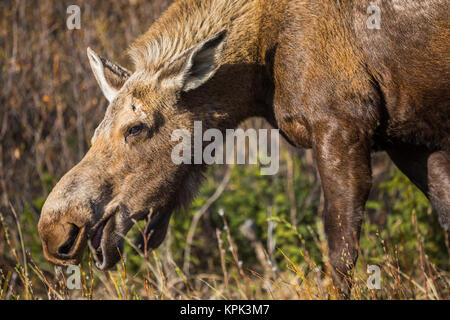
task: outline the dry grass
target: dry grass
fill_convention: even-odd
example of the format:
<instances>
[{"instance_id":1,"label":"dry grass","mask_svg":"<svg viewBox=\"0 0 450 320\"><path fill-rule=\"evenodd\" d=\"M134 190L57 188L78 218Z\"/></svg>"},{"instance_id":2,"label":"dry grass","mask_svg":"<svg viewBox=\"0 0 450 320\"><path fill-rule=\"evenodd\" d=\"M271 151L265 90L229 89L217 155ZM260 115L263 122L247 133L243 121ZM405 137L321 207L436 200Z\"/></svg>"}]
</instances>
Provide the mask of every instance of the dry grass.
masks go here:
<instances>
[{"instance_id":1,"label":"dry grass","mask_svg":"<svg viewBox=\"0 0 450 320\"><path fill-rule=\"evenodd\" d=\"M9 234L9 228L5 223L4 217L0 215L1 227L11 254L16 262L15 268L5 273L0 267L0 299L45 299L60 300L73 299L166 300L170 299L183 300L212 299L216 300L241 299L245 300L262 299L266 300L293 299L309 300L340 299L329 275L329 265L325 261L325 271L309 258L308 251L298 250L304 258L304 263L296 264L283 252L282 248L277 248L284 256L285 260L277 266L266 268L255 267L260 271L255 271L240 260L239 251L229 231L226 215L222 215L224 226L223 230L217 229L217 249L220 253L220 261L214 262L221 265L222 274L185 274L180 266L175 263L170 252L170 234L168 241L161 249L148 253L143 253L126 237L127 243L141 259L141 268L131 274L128 270L125 256L114 271L100 271L95 268L90 253L86 262L79 266L81 271L81 289L70 289L70 274L55 267L53 271L43 271L26 249L18 220L19 241L13 240ZM385 252L378 264L381 268L381 290L369 289L367 285L367 266L363 251L351 281L352 291L351 299L375 300L380 299L426 299L437 300L450 298L450 290L449 273L436 268L423 252L420 239L418 239L416 253L420 258L420 276L416 278L414 270L402 271L398 266L398 246L390 249L382 239L377 239ZM315 240L327 256L324 234L322 234ZM137 229L142 232L143 226L136 225Z\"/></svg>"}]
</instances>

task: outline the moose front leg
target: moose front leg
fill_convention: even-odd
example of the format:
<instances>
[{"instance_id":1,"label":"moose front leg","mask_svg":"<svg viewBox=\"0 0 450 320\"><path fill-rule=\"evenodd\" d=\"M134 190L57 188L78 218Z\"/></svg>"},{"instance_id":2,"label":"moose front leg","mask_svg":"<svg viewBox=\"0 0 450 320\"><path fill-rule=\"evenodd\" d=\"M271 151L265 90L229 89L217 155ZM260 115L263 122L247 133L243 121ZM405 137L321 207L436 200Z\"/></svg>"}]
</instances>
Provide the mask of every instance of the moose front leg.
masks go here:
<instances>
[{"instance_id":1,"label":"moose front leg","mask_svg":"<svg viewBox=\"0 0 450 320\"><path fill-rule=\"evenodd\" d=\"M357 129L349 129L349 125L323 125L317 128L314 137L313 149L321 179L325 200L324 215L324 225L328 244L330 263L333 268L332 277L335 285L344 298L348 298L351 290L351 272L356 262L358 255L358 244L361 225L366 202L371 188L370 146L368 138Z\"/></svg>"}]
</instances>

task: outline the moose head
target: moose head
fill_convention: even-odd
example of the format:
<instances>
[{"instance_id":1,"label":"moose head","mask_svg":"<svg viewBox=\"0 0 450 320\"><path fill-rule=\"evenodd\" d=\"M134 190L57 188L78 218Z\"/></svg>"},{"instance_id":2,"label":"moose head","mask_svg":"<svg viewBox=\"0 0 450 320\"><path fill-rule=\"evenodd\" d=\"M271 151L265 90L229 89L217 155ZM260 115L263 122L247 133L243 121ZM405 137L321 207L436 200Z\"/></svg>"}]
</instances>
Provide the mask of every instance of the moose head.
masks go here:
<instances>
[{"instance_id":1,"label":"moose head","mask_svg":"<svg viewBox=\"0 0 450 320\"><path fill-rule=\"evenodd\" d=\"M89 245L100 269L110 268L119 261L124 242L124 237L137 220L150 218L148 248L156 248L163 240L167 231L171 214L175 208L189 202L196 190L202 175L202 166L174 163L171 157L172 149L178 143L171 139L172 132L177 129L192 131L194 121L211 121L217 116L206 112L196 112L198 106L206 103L208 96L201 101L189 94L209 81L219 69L227 31L222 31L184 51L155 70L148 67L131 72L101 57L88 48L87 53L95 77L109 104L104 118L93 134L90 149L82 160L61 178L49 195L43 207L38 226L45 256L51 262L61 265L79 264L85 248Z\"/></svg>"}]
</instances>

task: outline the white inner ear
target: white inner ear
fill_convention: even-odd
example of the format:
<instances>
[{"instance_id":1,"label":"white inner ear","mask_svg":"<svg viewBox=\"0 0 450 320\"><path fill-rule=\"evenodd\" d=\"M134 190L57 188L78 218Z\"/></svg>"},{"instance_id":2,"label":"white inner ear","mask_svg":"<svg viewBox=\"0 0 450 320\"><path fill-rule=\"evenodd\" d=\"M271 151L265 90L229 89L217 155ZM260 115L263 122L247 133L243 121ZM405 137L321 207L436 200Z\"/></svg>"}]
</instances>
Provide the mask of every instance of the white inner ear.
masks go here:
<instances>
[{"instance_id":1,"label":"white inner ear","mask_svg":"<svg viewBox=\"0 0 450 320\"><path fill-rule=\"evenodd\" d=\"M93 50L88 47L87 49L87 53L89 61L91 67L95 77L106 99L110 102L114 99L118 92L118 91L109 84L106 79L104 73L104 68L100 58Z\"/></svg>"},{"instance_id":2,"label":"white inner ear","mask_svg":"<svg viewBox=\"0 0 450 320\"><path fill-rule=\"evenodd\" d=\"M211 47L213 48L203 49L199 52L194 54L196 56L190 57L191 60L186 68L188 73L186 77L183 89L185 91L189 91L195 89L199 87L210 79L214 74L217 70L217 65L215 61L215 55L217 47Z\"/></svg>"}]
</instances>

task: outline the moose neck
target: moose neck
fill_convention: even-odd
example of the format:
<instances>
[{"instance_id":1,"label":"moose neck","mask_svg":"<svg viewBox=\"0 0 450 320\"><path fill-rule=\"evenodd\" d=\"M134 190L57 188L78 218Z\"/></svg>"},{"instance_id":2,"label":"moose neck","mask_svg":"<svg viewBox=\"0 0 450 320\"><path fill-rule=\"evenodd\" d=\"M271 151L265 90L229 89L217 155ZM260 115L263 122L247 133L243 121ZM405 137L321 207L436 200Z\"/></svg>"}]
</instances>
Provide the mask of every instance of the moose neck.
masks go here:
<instances>
[{"instance_id":1,"label":"moose neck","mask_svg":"<svg viewBox=\"0 0 450 320\"><path fill-rule=\"evenodd\" d=\"M148 31L137 39L130 48L129 53L134 62L136 70L142 69L159 70L163 65L193 46L223 30L228 31L226 52L224 58L224 63L252 62L256 59L255 54L257 43L257 36L262 13L260 3L267 0L178 0L173 3L157 21L152 24Z\"/></svg>"},{"instance_id":2,"label":"moose neck","mask_svg":"<svg viewBox=\"0 0 450 320\"><path fill-rule=\"evenodd\" d=\"M135 41L129 52L134 62L136 69L159 70L163 65L189 48L223 30L228 30L226 48L221 61L221 67L211 80L196 90L182 94L182 99L195 109L192 114L199 115L198 119L207 122L207 126L225 129L234 127L247 118L255 116L266 117L271 123L271 95L273 91L269 73L266 63L266 52L270 50L271 43L270 39L277 28L276 17L286 1L266 0L180 0L174 2L162 16L150 28L147 32Z\"/></svg>"}]
</instances>

